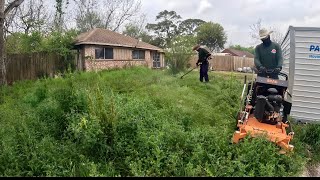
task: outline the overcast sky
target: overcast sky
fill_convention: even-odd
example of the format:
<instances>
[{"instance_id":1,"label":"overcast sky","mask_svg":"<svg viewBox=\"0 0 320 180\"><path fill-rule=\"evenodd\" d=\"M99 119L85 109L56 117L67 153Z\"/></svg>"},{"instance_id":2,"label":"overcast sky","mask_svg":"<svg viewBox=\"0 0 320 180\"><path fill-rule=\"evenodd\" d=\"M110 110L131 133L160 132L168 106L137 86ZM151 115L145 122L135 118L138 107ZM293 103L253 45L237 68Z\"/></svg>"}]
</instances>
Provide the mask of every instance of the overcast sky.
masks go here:
<instances>
[{"instance_id":1,"label":"overcast sky","mask_svg":"<svg viewBox=\"0 0 320 180\"><path fill-rule=\"evenodd\" d=\"M228 39L226 46L238 44L245 46L255 46L256 44L250 36L250 26L255 23L260 19L262 20L262 25L267 28L276 27L283 35L287 32L289 25L297 26L320 27L320 0L141 0L142 4L142 12L146 14L148 23L154 23L156 17L160 11L167 10L172 10L177 12L183 19L194 18L210 21L221 24L227 33ZM54 5L56 0L45 0L49 4ZM69 10L74 10L74 6L72 4ZM72 0L68 0L72 3Z\"/></svg>"},{"instance_id":2,"label":"overcast sky","mask_svg":"<svg viewBox=\"0 0 320 180\"><path fill-rule=\"evenodd\" d=\"M148 16L148 22L154 22L157 14L163 10L172 10L177 12L177 14L181 15L183 19L192 18L196 18L219 23L225 28L228 38L227 46L231 44L239 44L245 46L255 45L255 44L250 37L250 26L256 22L261 18L263 26L268 28L272 26L273 27L279 28L284 35L290 25L295 26L303 26L320 27L320 1L316 0L141 0L143 10Z\"/></svg>"}]
</instances>

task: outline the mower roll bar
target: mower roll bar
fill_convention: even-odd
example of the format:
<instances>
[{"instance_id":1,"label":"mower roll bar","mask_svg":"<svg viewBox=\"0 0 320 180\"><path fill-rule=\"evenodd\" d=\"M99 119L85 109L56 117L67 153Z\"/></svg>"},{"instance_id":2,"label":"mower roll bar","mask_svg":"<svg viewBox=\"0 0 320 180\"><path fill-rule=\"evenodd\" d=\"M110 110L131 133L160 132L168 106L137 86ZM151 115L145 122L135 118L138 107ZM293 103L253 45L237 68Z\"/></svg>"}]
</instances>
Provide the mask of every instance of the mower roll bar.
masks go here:
<instances>
[{"instance_id":1,"label":"mower roll bar","mask_svg":"<svg viewBox=\"0 0 320 180\"><path fill-rule=\"evenodd\" d=\"M266 69L265 71L257 70L257 69L255 66L253 69L257 74L260 73L267 73L268 74L275 73L275 69ZM286 81L288 81L288 75L284 73L280 72L279 71L278 75L285 77Z\"/></svg>"},{"instance_id":2,"label":"mower roll bar","mask_svg":"<svg viewBox=\"0 0 320 180\"><path fill-rule=\"evenodd\" d=\"M286 81L288 81L288 75L281 72L279 72L279 75L285 77Z\"/></svg>"}]
</instances>

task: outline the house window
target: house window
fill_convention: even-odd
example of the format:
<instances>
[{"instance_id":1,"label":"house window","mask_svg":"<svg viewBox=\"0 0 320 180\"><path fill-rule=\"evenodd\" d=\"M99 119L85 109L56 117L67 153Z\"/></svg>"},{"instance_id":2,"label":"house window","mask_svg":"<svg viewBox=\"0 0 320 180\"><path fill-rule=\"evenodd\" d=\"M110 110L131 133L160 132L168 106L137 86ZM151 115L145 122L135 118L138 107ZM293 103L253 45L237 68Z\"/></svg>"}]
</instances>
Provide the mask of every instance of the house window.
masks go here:
<instances>
[{"instance_id":1,"label":"house window","mask_svg":"<svg viewBox=\"0 0 320 180\"><path fill-rule=\"evenodd\" d=\"M143 50L133 50L132 53L132 57L133 59L144 60L145 58L145 51Z\"/></svg>"},{"instance_id":2,"label":"house window","mask_svg":"<svg viewBox=\"0 0 320 180\"><path fill-rule=\"evenodd\" d=\"M113 48L96 48L95 51L95 59L113 59Z\"/></svg>"},{"instance_id":3,"label":"house window","mask_svg":"<svg viewBox=\"0 0 320 180\"><path fill-rule=\"evenodd\" d=\"M160 53L154 52L153 55L152 59L153 57L153 68L161 68L160 55Z\"/></svg>"}]
</instances>

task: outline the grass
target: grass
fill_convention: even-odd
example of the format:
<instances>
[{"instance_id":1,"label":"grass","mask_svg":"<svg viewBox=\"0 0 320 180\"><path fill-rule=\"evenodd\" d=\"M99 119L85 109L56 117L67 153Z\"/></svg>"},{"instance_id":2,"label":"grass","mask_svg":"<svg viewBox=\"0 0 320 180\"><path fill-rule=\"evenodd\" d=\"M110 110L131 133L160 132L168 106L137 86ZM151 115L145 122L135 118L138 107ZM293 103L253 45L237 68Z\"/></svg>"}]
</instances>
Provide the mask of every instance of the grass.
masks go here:
<instances>
[{"instance_id":1,"label":"grass","mask_svg":"<svg viewBox=\"0 0 320 180\"><path fill-rule=\"evenodd\" d=\"M311 157L317 157L319 138L315 137L320 130L318 126L295 127L297 136L294 140L295 152L284 156L278 153L279 149L271 143L263 139L245 139L242 143L235 145L230 144L235 125L235 121L242 89L243 74L230 74L215 72L210 72L210 83L206 84L198 82L198 72L193 72L181 79L179 75L175 77L170 75L165 71L159 71L138 67L121 70L112 70L95 73L81 73L69 74L62 78L20 82L11 87L2 87L0 97L0 135L2 139L0 147L0 176L85 176L203 176L223 177L230 176L240 177L247 176L298 176ZM312 155L308 154L305 146L308 145Z\"/></svg>"}]
</instances>

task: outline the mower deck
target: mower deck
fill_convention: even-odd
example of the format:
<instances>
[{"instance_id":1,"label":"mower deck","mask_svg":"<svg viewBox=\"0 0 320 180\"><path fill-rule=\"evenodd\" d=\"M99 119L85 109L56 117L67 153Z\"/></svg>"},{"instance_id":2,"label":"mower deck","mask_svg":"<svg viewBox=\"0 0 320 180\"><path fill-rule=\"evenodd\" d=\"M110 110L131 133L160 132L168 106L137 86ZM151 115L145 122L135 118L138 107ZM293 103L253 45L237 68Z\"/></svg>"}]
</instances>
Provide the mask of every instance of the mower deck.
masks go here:
<instances>
[{"instance_id":1,"label":"mower deck","mask_svg":"<svg viewBox=\"0 0 320 180\"><path fill-rule=\"evenodd\" d=\"M268 140L275 143L283 149L288 152L293 151L294 146L289 144L291 139L293 139L293 133L286 134L286 128L289 127L287 124L282 123L282 122L277 125L273 125L262 123L259 122L254 116L255 115L250 115L248 119L243 122L239 119L237 127L238 125L239 130L234 133L233 138L233 143L239 143L239 141L249 135L252 137L256 137L266 135Z\"/></svg>"}]
</instances>

